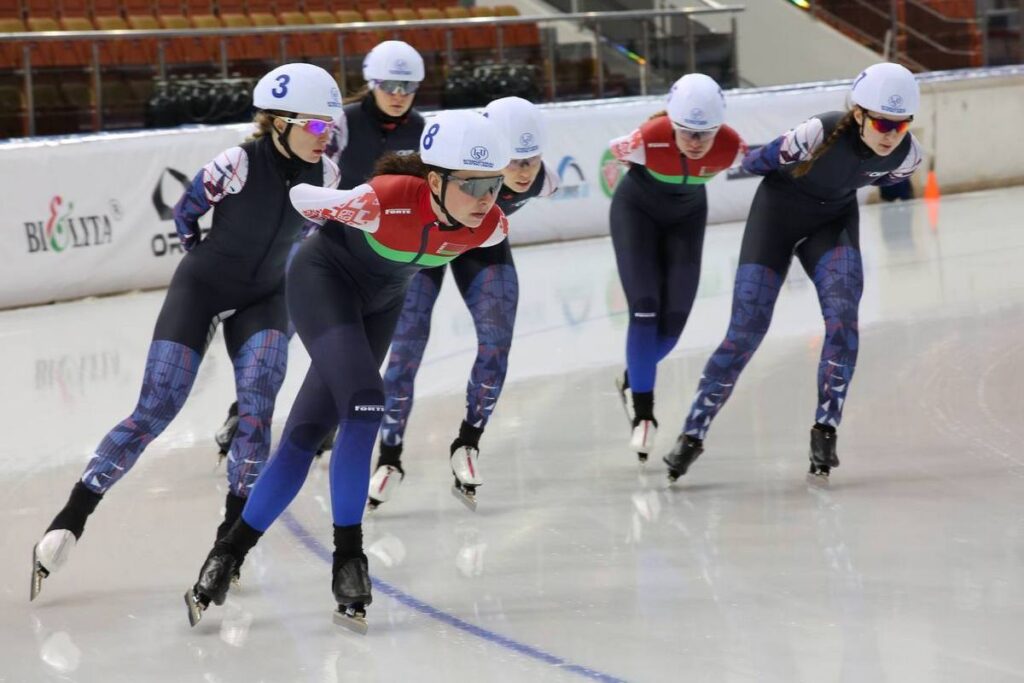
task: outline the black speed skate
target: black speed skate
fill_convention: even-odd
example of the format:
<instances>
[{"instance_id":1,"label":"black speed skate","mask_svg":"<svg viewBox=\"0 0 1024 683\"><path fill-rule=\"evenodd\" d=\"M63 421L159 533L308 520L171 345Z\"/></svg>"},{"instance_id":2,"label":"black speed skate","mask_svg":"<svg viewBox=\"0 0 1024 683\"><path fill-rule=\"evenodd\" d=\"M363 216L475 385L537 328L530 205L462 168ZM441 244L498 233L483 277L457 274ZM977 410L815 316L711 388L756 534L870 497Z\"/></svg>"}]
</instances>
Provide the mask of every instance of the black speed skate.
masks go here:
<instances>
[{"instance_id":1,"label":"black speed skate","mask_svg":"<svg viewBox=\"0 0 1024 683\"><path fill-rule=\"evenodd\" d=\"M685 474L689 468L703 452L703 444L701 440L684 434L679 436L672 451L662 459L668 467L668 479L671 484Z\"/></svg>"},{"instance_id":2,"label":"black speed skate","mask_svg":"<svg viewBox=\"0 0 1024 683\"><path fill-rule=\"evenodd\" d=\"M230 406L228 415L223 425L217 431L214 438L219 448L219 452L218 465L222 462L229 452L231 444L237 431L239 423L238 410L238 405L236 401Z\"/></svg>"},{"instance_id":3,"label":"black speed skate","mask_svg":"<svg viewBox=\"0 0 1024 683\"><path fill-rule=\"evenodd\" d=\"M229 553L212 554L207 557L200 571L199 579L195 585L186 592L184 598L188 608L190 625L194 627L201 620L203 612L208 608L211 602L219 606L223 604L230 586L232 578L236 570L237 561L235 557Z\"/></svg>"},{"instance_id":4,"label":"black speed skate","mask_svg":"<svg viewBox=\"0 0 1024 683\"><path fill-rule=\"evenodd\" d=\"M333 591L338 606L333 617L334 623L365 636L368 630L368 624L366 620L366 607L372 603L371 581L368 572L368 563L365 555L337 560L333 578Z\"/></svg>"},{"instance_id":5,"label":"black speed skate","mask_svg":"<svg viewBox=\"0 0 1024 683\"><path fill-rule=\"evenodd\" d=\"M827 480L830 474L831 469L839 466L840 462L836 450L837 435L834 429L815 425L810 431L810 446L809 457L810 461L809 478L814 478Z\"/></svg>"}]
</instances>

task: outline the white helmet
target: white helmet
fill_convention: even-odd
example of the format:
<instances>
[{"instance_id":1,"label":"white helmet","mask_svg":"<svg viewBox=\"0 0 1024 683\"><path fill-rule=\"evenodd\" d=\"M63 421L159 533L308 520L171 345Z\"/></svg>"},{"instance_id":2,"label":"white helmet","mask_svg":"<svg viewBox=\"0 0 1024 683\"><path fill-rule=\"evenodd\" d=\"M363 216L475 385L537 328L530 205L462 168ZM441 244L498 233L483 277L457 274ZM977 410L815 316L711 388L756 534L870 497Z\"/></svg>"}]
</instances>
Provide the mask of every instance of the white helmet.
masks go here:
<instances>
[{"instance_id":1,"label":"white helmet","mask_svg":"<svg viewBox=\"0 0 1024 683\"><path fill-rule=\"evenodd\" d=\"M330 117L336 121L342 114L342 106L340 92L333 76L321 67L305 63L289 63L276 68L262 77L255 86L253 94L253 104L256 108L264 110L274 110Z\"/></svg>"},{"instance_id":2,"label":"white helmet","mask_svg":"<svg viewBox=\"0 0 1024 683\"><path fill-rule=\"evenodd\" d=\"M546 128L542 111L525 99L517 97L505 97L491 102L486 106L484 114L506 129L510 146L511 159L525 159L541 154L546 142Z\"/></svg>"},{"instance_id":3,"label":"white helmet","mask_svg":"<svg viewBox=\"0 0 1024 683\"><path fill-rule=\"evenodd\" d=\"M368 83L374 81L395 80L420 82L424 80L425 74L424 62L417 50L407 43L395 40L390 40L379 43L365 56L362 67L364 80Z\"/></svg>"},{"instance_id":4,"label":"white helmet","mask_svg":"<svg viewBox=\"0 0 1024 683\"><path fill-rule=\"evenodd\" d=\"M902 65L886 62L872 65L863 71L853 82L850 97L854 103L865 109L879 113L910 116L918 111L920 97L918 84L912 73Z\"/></svg>"},{"instance_id":5,"label":"white helmet","mask_svg":"<svg viewBox=\"0 0 1024 683\"><path fill-rule=\"evenodd\" d=\"M498 172L505 168L510 160L510 151L506 131L502 126L478 113L464 110L442 111L427 119L420 140L419 150L422 161L426 164L449 170L490 171Z\"/></svg>"},{"instance_id":6,"label":"white helmet","mask_svg":"<svg viewBox=\"0 0 1024 683\"><path fill-rule=\"evenodd\" d=\"M716 128L724 124L725 100L721 89L715 80L704 74L695 73L683 76L674 83L668 95L667 108L669 118L676 126L696 130L706 130Z\"/></svg>"}]
</instances>

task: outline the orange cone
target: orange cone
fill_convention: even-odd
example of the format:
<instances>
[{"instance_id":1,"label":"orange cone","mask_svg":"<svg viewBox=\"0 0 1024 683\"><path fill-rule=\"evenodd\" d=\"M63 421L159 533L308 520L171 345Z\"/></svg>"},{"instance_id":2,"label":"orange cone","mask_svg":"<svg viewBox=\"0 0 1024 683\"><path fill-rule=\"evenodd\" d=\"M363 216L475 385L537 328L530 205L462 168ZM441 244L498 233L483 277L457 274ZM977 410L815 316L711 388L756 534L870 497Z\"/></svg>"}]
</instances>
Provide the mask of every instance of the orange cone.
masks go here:
<instances>
[{"instance_id":1,"label":"orange cone","mask_svg":"<svg viewBox=\"0 0 1024 683\"><path fill-rule=\"evenodd\" d=\"M941 194L934 170L933 168L929 170L924 192L924 197L928 215L929 224L932 232L937 232L938 228L939 214L939 209Z\"/></svg>"},{"instance_id":2,"label":"orange cone","mask_svg":"<svg viewBox=\"0 0 1024 683\"><path fill-rule=\"evenodd\" d=\"M934 169L930 169L928 173L924 193L924 199L929 200L936 200L941 198L941 194Z\"/></svg>"}]
</instances>

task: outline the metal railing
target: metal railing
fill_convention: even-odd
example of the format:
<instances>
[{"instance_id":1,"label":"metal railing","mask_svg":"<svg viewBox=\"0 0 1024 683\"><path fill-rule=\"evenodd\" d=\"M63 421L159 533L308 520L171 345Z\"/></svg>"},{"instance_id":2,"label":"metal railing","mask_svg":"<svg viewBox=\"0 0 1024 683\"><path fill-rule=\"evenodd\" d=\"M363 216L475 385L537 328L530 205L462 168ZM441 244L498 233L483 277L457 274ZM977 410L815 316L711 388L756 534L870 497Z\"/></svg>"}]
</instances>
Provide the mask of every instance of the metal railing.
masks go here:
<instances>
[{"instance_id":1,"label":"metal railing","mask_svg":"<svg viewBox=\"0 0 1024 683\"><path fill-rule=\"evenodd\" d=\"M506 50L503 29L511 25L524 24L549 25L561 22L576 22L591 32L597 79L597 95L602 97L604 88L600 46L602 42L601 25L610 22L645 20L672 16L684 18L689 28L686 65L689 71L695 71L697 63L693 40L693 18L702 15L739 13L745 8L740 5L711 7L611 12L582 12L565 14L394 21L252 27L190 29L71 31L0 33L0 46L14 42L22 43L22 80L28 120L28 135L36 135L36 116L33 92L32 43L77 41L89 43L91 52L90 79L94 130L103 129L101 43L129 39L154 39L157 45L157 76L165 79L167 72L166 47L169 40L177 38L219 38L221 76L228 76L228 38L248 36L271 36L280 38L279 59L283 64L288 58L287 38L307 34L336 33L340 89L347 92L345 69L347 35L359 32L395 32L414 29L442 29L445 34L445 57L447 66L454 63L453 29L471 27L496 28L496 51L499 62L504 60ZM556 78L556 37L552 30L547 32L542 45L548 89L552 99L557 95ZM639 59L635 60L642 94L647 94L649 62L645 57L649 49L648 38L645 30Z\"/></svg>"},{"instance_id":2,"label":"metal railing","mask_svg":"<svg viewBox=\"0 0 1024 683\"><path fill-rule=\"evenodd\" d=\"M884 2L861 0L846 0L861 9L874 15L887 24L887 29L881 36L870 33L848 21L837 13L823 7L817 2L811 2L810 11L813 16L820 17L827 21L860 38L862 42L883 54L885 58L891 61L898 61L918 70L926 70L926 66L910 55L908 50L900 49L900 35L911 36L937 52L954 57L976 57L981 55L980 51L959 49L944 45L899 19L899 0L889 0L887 8ZM930 15L936 19L952 25L978 27L979 21L975 18L955 18L946 16L917 0L902 0L905 5Z\"/></svg>"}]
</instances>

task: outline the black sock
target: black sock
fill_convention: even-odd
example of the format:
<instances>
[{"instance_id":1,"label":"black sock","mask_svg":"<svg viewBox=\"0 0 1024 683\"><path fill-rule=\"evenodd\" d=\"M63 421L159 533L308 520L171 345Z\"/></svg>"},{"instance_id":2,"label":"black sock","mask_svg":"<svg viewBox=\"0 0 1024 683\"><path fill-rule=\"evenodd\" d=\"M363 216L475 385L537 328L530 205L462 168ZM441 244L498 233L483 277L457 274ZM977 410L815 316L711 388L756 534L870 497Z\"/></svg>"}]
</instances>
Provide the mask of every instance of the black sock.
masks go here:
<instances>
[{"instance_id":1,"label":"black sock","mask_svg":"<svg viewBox=\"0 0 1024 683\"><path fill-rule=\"evenodd\" d=\"M237 519L239 519L244 508L247 499L237 496L231 492L226 495L224 519L217 529L216 538L218 540L222 539L229 531Z\"/></svg>"},{"instance_id":2,"label":"black sock","mask_svg":"<svg viewBox=\"0 0 1024 683\"><path fill-rule=\"evenodd\" d=\"M395 445L387 445L382 442L380 445L380 454L377 463L377 467L385 466L389 465L397 468L402 472L401 461L401 455L403 448L401 444Z\"/></svg>"},{"instance_id":3,"label":"black sock","mask_svg":"<svg viewBox=\"0 0 1024 683\"><path fill-rule=\"evenodd\" d=\"M335 571L343 560L355 557L363 556L362 535L361 523L356 525L342 526L335 525L333 528L334 534L334 547L333 562Z\"/></svg>"},{"instance_id":4,"label":"black sock","mask_svg":"<svg viewBox=\"0 0 1024 683\"><path fill-rule=\"evenodd\" d=\"M450 455L452 455L461 447L468 446L478 450L479 441L483 433L483 428L475 427L463 421L460 426L459 435L452 444L450 450Z\"/></svg>"},{"instance_id":5,"label":"black sock","mask_svg":"<svg viewBox=\"0 0 1024 683\"><path fill-rule=\"evenodd\" d=\"M64 507L57 515L47 530L47 532L58 529L65 529L74 534L76 540L80 538L84 530L84 526L88 517L95 509L103 495L92 491L79 480L74 486L68 501Z\"/></svg>"},{"instance_id":6,"label":"black sock","mask_svg":"<svg viewBox=\"0 0 1024 683\"><path fill-rule=\"evenodd\" d=\"M645 392L639 393L635 392L632 394L634 413L634 422L641 420L654 420L653 412L654 396L653 392Z\"/></svg>"},{"instance_id":7,"label":"black sock","mask_svg":"<svg viewBox=\"0 0 1024 683\"><path fill-rule=\"evenodd\" d=\"M226 534L216 542L209 555L229 554L235 557L238 565L242 564L247 554L257 543L264 533L248 525L240 515Z\"/></svg>"}]
</instances>

